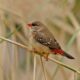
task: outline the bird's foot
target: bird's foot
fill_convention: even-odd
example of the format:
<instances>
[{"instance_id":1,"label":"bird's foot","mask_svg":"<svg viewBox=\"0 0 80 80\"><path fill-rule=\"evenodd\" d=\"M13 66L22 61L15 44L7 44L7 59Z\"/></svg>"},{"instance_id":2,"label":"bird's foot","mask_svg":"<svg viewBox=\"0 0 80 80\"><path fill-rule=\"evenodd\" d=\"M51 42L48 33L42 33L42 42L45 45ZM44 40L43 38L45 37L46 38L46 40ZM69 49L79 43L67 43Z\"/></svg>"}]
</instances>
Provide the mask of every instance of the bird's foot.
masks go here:
<instances>
[{"instance_id":1,"label":"bird's foot","mask_svg":"<svg viewBox=\"0 0 80 80\"><path fill-rule=\"evenodd\" d=\"M49 53L44 53L43 56L46 60L47 62L48 60Z\"/></svg>"}]
</instances>

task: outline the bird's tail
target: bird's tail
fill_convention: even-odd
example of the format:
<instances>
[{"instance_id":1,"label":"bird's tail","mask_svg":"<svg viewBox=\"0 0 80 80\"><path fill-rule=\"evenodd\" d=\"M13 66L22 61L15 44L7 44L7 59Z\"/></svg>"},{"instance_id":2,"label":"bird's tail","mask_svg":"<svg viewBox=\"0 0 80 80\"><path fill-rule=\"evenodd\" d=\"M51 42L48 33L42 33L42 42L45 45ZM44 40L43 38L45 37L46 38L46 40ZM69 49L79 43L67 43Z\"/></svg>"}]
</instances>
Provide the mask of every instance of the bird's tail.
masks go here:
<instances>
[{"instance_id":1,"label":"bird's tail","mask_svg":"<svg viewBox=\"0 0 80 80\"><path fill-rule=\"evenodd\" d=\"M56 54L60 54L70 59L74 59L74 57L64 51L60 49L53 49L52 52L54 52Z\"/></svg>"},{"instance_id":2,"label":"bird's tail","mask_svg":"<svg viewBox=\"0 0 80 80\"><path fill-rule=\"evenodd\" d=\"M64 51L64 55L63 53L62 55L70 59L74 59L74 57L69 54L65 52Z\"/></svg>"}]
</instances>

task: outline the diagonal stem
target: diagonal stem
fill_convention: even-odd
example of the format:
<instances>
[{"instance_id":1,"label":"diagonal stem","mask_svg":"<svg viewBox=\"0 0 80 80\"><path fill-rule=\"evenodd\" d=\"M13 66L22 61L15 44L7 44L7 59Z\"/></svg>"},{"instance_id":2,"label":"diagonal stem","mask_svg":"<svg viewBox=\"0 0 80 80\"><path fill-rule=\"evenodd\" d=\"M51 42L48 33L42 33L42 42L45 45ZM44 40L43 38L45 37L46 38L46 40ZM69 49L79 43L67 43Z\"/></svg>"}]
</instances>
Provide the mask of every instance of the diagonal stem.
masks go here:
<instances>
[{"instance_id":1,"label":"diagonal stem","mask_svg":"<svg viewBox=\"0 0 80 80\"><path fill-rule=\"evenodd\" d=\"M49 60L53 62L54 62L72 71L75 72L80 75L80 71L75 69L75 68L69 66L70 66L65 64L57 60L50 57L48 57ZM31 52L33 51L29 49L27 46L24 45L16 42L17 42L10 40L9 39L5 38L4 37L0 36L0 39L2 39L8 42L24 48L30 51ZM45 58L45 56L42 56L43 57ZM39 52L35 54L38 54ZM40 54L42 53L39 54L41 56Z\"/></svg>"}]
</instances>

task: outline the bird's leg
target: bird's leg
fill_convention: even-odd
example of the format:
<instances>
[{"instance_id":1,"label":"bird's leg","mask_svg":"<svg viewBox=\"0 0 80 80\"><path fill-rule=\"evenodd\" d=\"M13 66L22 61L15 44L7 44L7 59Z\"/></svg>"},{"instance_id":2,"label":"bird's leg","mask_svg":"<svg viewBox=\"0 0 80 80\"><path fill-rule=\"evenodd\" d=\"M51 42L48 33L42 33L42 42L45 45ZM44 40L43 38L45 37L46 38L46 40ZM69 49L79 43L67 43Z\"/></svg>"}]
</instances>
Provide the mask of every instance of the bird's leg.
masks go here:
<instances>
[{"instance_id":1,"label":"bird's leg","mask_svg":"<svg viewBox=\"0 0 80 80\"><path fill-rule=\"evenodd\" d=\"M44 57L46 60L47 62L48 58L48 57L50 53L49 49L46 47L41 45L37 46L39 45L35 46L34 45L33 51L39 55Z\"/></svg>"},{"instance_id":2,"label":"bird's leg","mask_svg":"<svg viewBox=\"0 0 80 80\"><path fill-rule=\"evenodd\" d=\"M48 60L49 53L44 53L43 51L43 56L46 60L47 62Z\"/></svg>"},{"instance_id":3,"label":"bird's leg","mask_svg":"<svg viewBox=\"0 0 80 80\"><path fill-rule=\"evenodd\" d=\"M49 52L47 52L40 50L34 48L34 52L40 55L41 56L43 56L46 60L47 62L48 60Z\"/></svg>"}]
</instances>

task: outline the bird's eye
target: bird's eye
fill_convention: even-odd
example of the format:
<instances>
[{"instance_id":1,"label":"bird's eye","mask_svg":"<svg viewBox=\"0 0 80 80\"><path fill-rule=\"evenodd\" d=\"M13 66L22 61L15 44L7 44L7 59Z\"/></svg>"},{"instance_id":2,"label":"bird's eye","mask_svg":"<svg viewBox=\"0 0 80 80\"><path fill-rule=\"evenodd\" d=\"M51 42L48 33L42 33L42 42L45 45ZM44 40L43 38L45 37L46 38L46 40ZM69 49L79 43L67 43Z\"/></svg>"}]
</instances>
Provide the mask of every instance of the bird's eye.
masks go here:
<instances>
[{"instance_id":1,"label":"bird's eye","mask_svg":"<svg viewBox=\"0 0 80 80\"><path fill-rule=\"evenodd\" d=\"M33 23L32 22L32 26L39 26L39 24Z\"/></svg>"},{"instance_id":2,"label":"bird's eye","mask_svg":"<svg viewBox=\"0 0 80 80\"><path fill-rule=\"evenodd\" d=\"M32 22L32 26L37 26L37 24L33 23Z\"/></svg>"}]
</instances>

